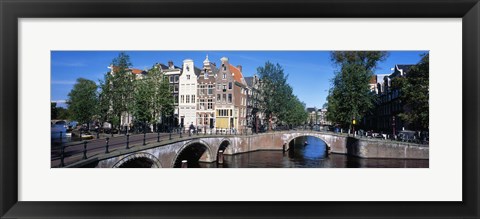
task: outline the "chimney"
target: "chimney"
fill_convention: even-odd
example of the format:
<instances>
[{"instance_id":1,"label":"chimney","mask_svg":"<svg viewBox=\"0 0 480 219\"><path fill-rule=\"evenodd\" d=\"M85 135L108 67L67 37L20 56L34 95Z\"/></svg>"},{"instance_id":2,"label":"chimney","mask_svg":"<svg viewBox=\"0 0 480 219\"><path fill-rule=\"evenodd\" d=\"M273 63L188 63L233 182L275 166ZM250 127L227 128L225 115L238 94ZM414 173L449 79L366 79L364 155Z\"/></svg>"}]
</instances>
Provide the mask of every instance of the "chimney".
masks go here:
<instances>
[{"instance_id":1,"label":"chimney","mask_svg":"<svg viewBox=\"0 0 480 219\"><path fill-rule=\"evenodd\" d=\"M173 69L174 68L173 61L168 61L168 65L169 69Z\"/></svg>"},{"instance_id":2,"label":"chimney","mask_svg":"<svg viewBox=\"0 0 480 219\"><path fill-rule=\"evenodd\" d=\"M240 70L241 73L242 71L242 66L240 65L235 66Z\"/></svg>"}]
</instances>

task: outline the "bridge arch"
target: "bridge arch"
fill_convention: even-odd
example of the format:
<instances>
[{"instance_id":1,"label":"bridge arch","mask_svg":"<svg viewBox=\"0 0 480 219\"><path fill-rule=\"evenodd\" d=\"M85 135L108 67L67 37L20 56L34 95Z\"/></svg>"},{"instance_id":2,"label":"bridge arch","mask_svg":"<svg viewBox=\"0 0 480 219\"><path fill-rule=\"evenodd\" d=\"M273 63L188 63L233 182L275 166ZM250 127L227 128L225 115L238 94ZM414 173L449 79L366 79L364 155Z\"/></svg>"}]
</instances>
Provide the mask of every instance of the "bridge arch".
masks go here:
<instances>
[{"instance_id":1,"label":"bridge arch","mask_svg":"<svg viewBox=\"0 0 480 219\"><path fill-rule=\"evenodd\" d=\"M225 150L227 147L232 145L232 144L231 140L227 138L223 138L220 142L219 147L218 145L218 150L216 151L221 150L225 151Z\"/></svg>"},{"instance_id":2,"label":"bridge arch","mask_svg":"<svg viewBox=\"0 0 480 219\"><path fill-rule=\"evenodd\" d=\"M326 136L314 133L298 133L298 134L290 136L287 140L286 138L285 144L286 148L284 149L288 149L289 148L292 141L297 138L302 137L312 137L317 138L321 140L325 143L326 147L326 151L327 155L331 152L332 149L330 143L325 137Z\"/></svg>"},{"instance_id":3,"label":"bridge arch","mask_svg":"<svg viewBox=\"0 0 480 219\"><path fill-rule=\"evenodd\" d=\"M128 155L123 158L113 165L113 168L136 168L134 167L141 168L162 168L162 166L158 158L153 155L149 153L143 152L136 152L138 153L130 154Z\"/></svg>"},{"instance_id":4,"label":"bridge arch","mask_svg":"<svg viewBox=\"0 0 480 219\"><path fill-rule=\"evenodd\" d=\"M314 137L319 139L323 141L328 146L326 147L330 147L329 143L328 142L323 136L311 133L300 133L296 135L294 135L288 138L285 142L288 145L286 146L290 145L291 141L292 141L297 138L302 137Z\"/></svg>"},{"instance_id":5,"label":"bridge arch","mask_svg":"<svg viewBox=\"0 0 480 219\"><path fill-rule=\"evenodd\" d=\"M193 162L191 161L199 161L202 157L204 161L211 162L212 162L214 157L215 157L214 151L210 145L204 141L199 139L195 139L186 143L180 147L177 151L174 159L173 160L172 167L180 167L181 165L181 160L187 160L189 164Z\"/></svg>"}]
</instances>

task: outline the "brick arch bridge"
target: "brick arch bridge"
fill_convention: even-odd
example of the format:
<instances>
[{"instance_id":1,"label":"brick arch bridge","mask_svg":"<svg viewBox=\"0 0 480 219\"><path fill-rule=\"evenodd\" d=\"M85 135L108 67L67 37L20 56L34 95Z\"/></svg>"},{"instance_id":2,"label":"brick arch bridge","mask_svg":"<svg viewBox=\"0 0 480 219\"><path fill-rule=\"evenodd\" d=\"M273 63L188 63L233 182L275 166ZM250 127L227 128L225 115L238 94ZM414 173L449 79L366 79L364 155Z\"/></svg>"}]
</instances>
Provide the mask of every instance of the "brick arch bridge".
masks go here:
<instances>
[{"instance_id":1,"label":"brick arch bridge","mask_svg":"<svg viewBox=\"0 0 480 219\"><path fill-rule=\"evenodd\" d=\"M248 135L195 135L178 139L149 143L143 146L139 145L106 154L101 154L68 166L66 167L81 167L86 166L90 167L111 168L119 167L128 162L132 162L133 159L146 159L154 167L171 168L175 166L175 162L179 157L180 154L188 148L204 148L202 155L197 159L201 162L215 162L217 158L217 153L220 148L224 150L224 154L229 155L261 150L282 150L285 143L288 146L293 139L303 136L310 136L318 138L324 141L327 145L332 153L345 154L366 158L397 158L428 159L428 148L400 142L371 140L367 139L357 139L333 133L318 132L312 131L282 131L276 132Z\"/></svg>"},{"instance_id":2,"label":"brick arch bridge","mask_svg":"<svg viewBox=\"0 0 480 219\"><path fill-rule=\"evenodd\" d=\"M153 143L142 146L133 147L127 150L122 150L116 153L111 153L94 158L90 158L94 162L99 162L95 167L110 168L120 167L124 164L135 159L150 159L153 167L158 167L169 168L174 167L179 156L185 149L193 147L201 147L205 149L203 154L199 159L200 162L216 162L218 150L223 149L225 155L230 155L260 150L282 150L284 144L287 144L294 139L303 136L313 136L325 141L327 145L331 147L333 152L340 153L346 153L346 136L342 136L331 133L326 133L303 131L285 131L278 132L248 135L217 135L211 136L207 135L203 135L187 137L181 140L177 139L173 141L165 141L157 143ZM87 160L77 164L70 167L77 167L88 162Z\"/></svg>"}]
</instances>

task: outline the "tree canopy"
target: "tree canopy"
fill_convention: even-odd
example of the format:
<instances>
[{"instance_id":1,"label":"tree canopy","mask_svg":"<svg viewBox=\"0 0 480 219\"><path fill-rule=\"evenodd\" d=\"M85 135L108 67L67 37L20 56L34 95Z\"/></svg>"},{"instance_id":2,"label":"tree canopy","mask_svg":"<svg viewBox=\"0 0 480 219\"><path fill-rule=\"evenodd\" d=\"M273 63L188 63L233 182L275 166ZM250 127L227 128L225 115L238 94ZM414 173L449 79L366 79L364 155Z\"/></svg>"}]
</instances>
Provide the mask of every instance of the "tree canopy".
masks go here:
<instances>
[{"instance_id":1,"label":"tree canopy","mask_svg":"<svg viewBox=\"0 0 480 219\"><path fill-rule=\"evenodd\" d=\"M276 117L279 122L283 122L289 124L302 124L307 118L304 105L297 97L293 95L293 88L287 83L288 75L285 74L283 67L278 64L274 64L270 62L266 62L264 66L257 68L257 72L262 83L261 84L260 93L263 98L260 101L259 105L260 110L266 115L266 118L269 122L269 130L271 127L270 118Z\"/></svg>"},{"instance_id":2,"label":"tree canopy","mask_svg":"<svg viewBox=\"0 0 480 219\"><path fill-rule=\"evenodd\" d=\"M378 63L385 60L388 55L388 52L376 51L336 51L331 53L331 60L338 68L332 81L332 87L327 98L328 107L327 114L327 119L343 126L349 126L354 118L360 121L374 106L375 95L369 90L369 82Z\"/></svg>"},{"instance_id":3,"label":"tree canopy","mask_svg":"<svg viewBox=\"0 0 480 219\"><path fill-rule=\"evenodd\" d=\"M87 123L91 121L93 117L96 113L98 100L97 86L95 82L87 79L82 78L78 78L73 88L68 95L69 98L67 102L69 106L69 110L71 113L71 119L76 120L81 123Z\"/></svg>"},{"instance_id":4,"label":"tree canopy","mask_svg":"<svg viewBox=\"0 0 480 219\"><path fill-rule=\"evenodd\" d=\"M404 112L399 114L401 119L410 124L411 127L418 130L429 130L429 54L423 54L420 62L410 68L405 77L401 77L395 78L392 82L394 87L400 90L400 98L404 106Z\"/></svg>"},{"instance_id":5,"label":"tree canopy","mask_svg":"<svg viewBox=\"0 0 480 219\"><path fill-rule=\"evenodd\" d=\"M132 65L130 58L126 53L122 52L117 57L113 59L111 64L112 70L111 72L106 74L104 79L101 83L101 92L100 96L101 102L101 111L105 113L103 117L111 122L114 126L118 126L120 123L120 119L123 113L131 113L133 109L134 85L135 75L131 74L130 69Z\"/></svg>"}]
</instances>

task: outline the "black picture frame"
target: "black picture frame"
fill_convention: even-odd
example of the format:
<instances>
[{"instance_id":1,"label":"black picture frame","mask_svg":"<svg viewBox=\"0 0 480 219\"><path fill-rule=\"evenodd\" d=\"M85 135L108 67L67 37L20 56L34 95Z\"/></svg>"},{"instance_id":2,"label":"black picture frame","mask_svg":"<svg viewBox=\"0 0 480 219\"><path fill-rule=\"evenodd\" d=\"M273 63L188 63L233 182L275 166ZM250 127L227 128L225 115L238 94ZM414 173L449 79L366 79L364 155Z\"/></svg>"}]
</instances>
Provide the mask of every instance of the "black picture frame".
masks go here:
<instances>
[{"instance_id":1,"label":"black picture frame","mask_svg":"<svg viewBox=\"0 0 480 219\"><path fill-rule=\"evenodd\" d=\"M1 27L0 92L0 153L1 159L0 184L0 217L5 218L139 218L267 218L300 218L304 217L321 218L479 218L479 175L480 171L479 166L478 133L478 111L480 44L480 5L477 0L290 0L247 0L243 1L233 0L145 0L141 1L129 0L112 1L74 0L0 0ZM18 201L18 154L17 150L18 138L18 22L18 18L88 18L179 17L210 17L214 18L233 17L254 17L291 18L328 17L335 18L344 17L395 18L399 17L414 18L462 18L463 57L462 70L463 156L463 202L457 202L22 202Z\"/></svg>"}]
</instances>

